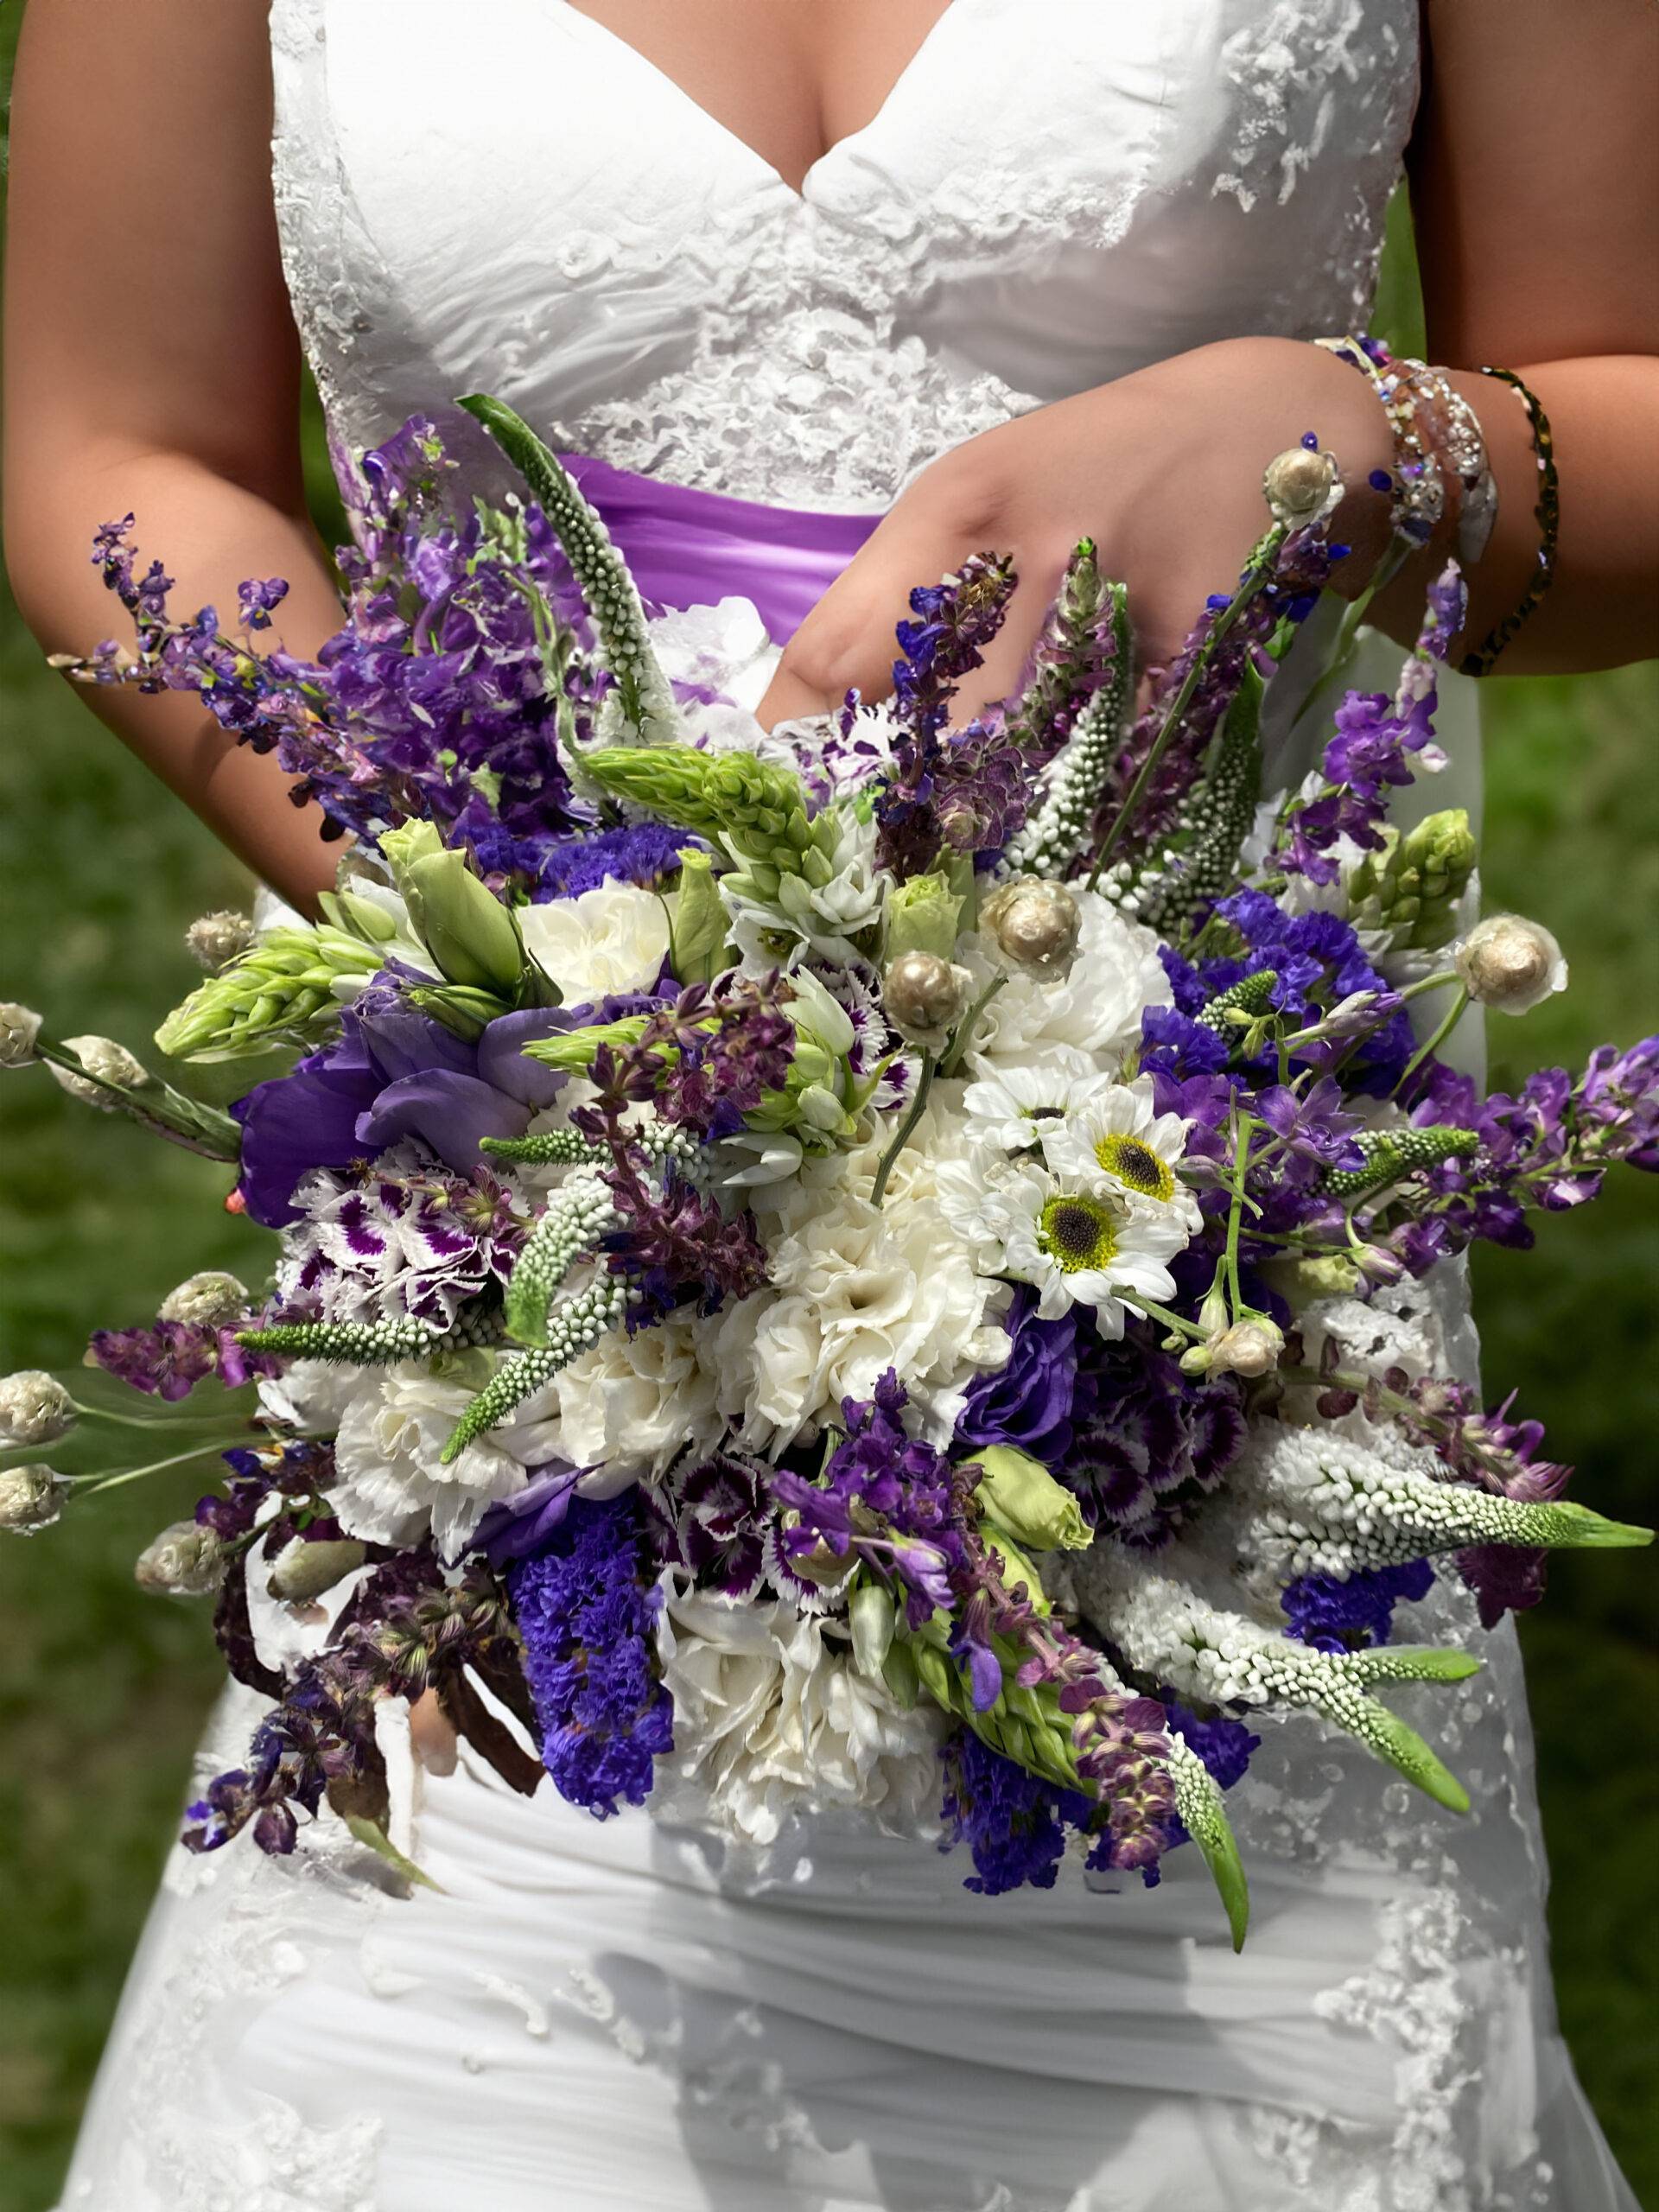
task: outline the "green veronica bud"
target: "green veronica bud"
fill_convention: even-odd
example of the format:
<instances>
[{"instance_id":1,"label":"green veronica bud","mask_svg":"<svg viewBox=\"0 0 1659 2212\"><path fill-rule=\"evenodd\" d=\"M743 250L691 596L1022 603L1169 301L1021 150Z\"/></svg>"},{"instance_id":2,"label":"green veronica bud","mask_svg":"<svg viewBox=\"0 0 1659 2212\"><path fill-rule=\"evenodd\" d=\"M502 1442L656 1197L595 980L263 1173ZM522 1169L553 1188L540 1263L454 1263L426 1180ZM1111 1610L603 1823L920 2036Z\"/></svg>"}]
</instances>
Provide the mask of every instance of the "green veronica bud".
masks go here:
<instances>
[{"instance_id":1,"label":"green veronica bud","mask_svg":"<svg viewBox=\"0 0 1659 2212\"><path fill-rule=\"evenodd\" d=\"M689 746L605 747L588 750L582 757L582 773L610 796L622 798L721 846L743 863L784 873L798 873L804 855L815 848L812 827L807 817L805 790L796 772L741 751L708 754Z\"/></svg>"},{"instance_id":2,"label":"green veronica bud","mask_svg":"<svg viewBox=\"0 0 1659 2212\"><path fill-rule=\"evenodd\" d=\"M976 1494L982 1510L1019 1542L1036 1550L1086 1548L1091 1538L1077 1498L1037 1460L1011 1446L992 1446L972 1456L967 1464L982 1471Z\"/></svg>"},{"instance_id":3,"label":"green veronica bud","mask_svg":"<svg viewBox=\"0 0 1659 2212\"><path fill-rule=\"evenodd\" d=\"M682 984L709 983L729 964L724 956L728 921L715 877L711 855L695 848L689 848L679 855L681 872L673 909L670 955L674 974Z\"/></svg>"},{"instance_id":4,"label":"green veronica bud","mask_svg":"<svg viewBox=\"0 0 1659 2212\"><path fill-rule=\"evenodd\" d=\"M358 937L329 926L276 928L191 994L156 1031L156 1043L168 1057L202 1060L238 1057L290 1039L308 1041L335 1019L340 1002L366 983L382 965L378 950Z\"/></svg>"},{"instance_id":5,"label":"green veronica bud","mask_svg":"<svg viewBox=\"0 0 1659 2212\"><path fill-rule=\"evenodd\" d=\"M923 874L894 886L888 894L886 910L887 959L892 960L908 951L921 951L949 962L958 937L963 900L951 890L943 874Z\"/></svg>"},{"instance_id":6,"label":"green veronica bud","mask_svg":"<svg viewBox=\"0 0 1659 2212\"><path fill-rule=\"evenodd\" d=\"M414 926L447 980L465 988L495 991L511 1001L516 995L525 968L525 957L518 930L508 908L485 887L461 851L444 850L423 855L404 868L401 884Z\"/></svg>"}]
</instances>

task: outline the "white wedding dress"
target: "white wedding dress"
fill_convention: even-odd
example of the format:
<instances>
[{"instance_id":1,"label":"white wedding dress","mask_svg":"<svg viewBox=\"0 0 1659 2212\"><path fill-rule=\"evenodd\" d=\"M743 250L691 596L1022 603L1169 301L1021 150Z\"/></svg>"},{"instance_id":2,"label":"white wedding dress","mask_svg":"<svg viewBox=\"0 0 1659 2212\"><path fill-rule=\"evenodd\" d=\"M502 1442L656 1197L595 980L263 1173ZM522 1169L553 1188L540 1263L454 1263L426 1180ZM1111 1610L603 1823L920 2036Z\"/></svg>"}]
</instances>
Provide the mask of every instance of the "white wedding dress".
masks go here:
<instances>
[{"instance_id":1,"label":"white wedding dress","mask_svg":"<svg viewBox=\"0 0 1659 2212\"><path fill-rule=\"evenodd\" d=\"M1056 1890L986 1901L963 1890L964 1859L821 1822L753 1866L637 1811L601 1824L544 1791L523 1801L472 1764L414 1783L398 1831L441 1889L392 1897L337 1824L325 1819L291 1859L176 1854L131 1980L62 2204L71 2212L1630 2212L1554 2024L1541 1905L1543 1878L1518 1653L1506 1630L1473 1684L1402 1694L1470 1784L1478 1810L1459 1822L1313 1721L1273 1726L1231 1805L1255 1892L1254 1929L1238 1958L1198 1853L1173 1853L1162 1887L1091 1894L1070 1868ZM496 391L567 447L671 481L794 506L876 511L939 451L1014 414L1203 342L1250 332L1311 336L1363 323L1419 82L1417 0L954 0L871 123L816 162L798 194L651 64L563 0L273 0L276 199L295 304L335 430L359 447L465 391ZM251 1718L239 1694L221 1707L204 1766L235 1764ZM1472 709L1452 682L1442 729L1472 772ZM1411 1635L1471 1634L1461 1598L1438 1595Z\"/></svg>"}]
</instances>

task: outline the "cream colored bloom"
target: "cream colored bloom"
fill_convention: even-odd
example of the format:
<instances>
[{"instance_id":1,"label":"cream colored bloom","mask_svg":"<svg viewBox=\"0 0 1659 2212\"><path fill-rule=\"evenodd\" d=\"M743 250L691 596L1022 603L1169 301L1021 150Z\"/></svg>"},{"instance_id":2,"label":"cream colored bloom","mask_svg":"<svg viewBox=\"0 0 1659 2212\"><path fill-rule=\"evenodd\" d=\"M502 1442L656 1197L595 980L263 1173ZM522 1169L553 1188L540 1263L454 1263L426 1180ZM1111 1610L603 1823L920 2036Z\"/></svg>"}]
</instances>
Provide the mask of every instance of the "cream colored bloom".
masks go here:
<instances>
[{"instance_id":1,"label":"cream colored bloom","mask_svg":"<svg viewBox=\"0 0 1659 2212\"><path fill-rule=\"evenodd\" d=\"M634 1333L613 1328L565 1368L557 1379L560 1455L575 1465L645 1479L662 1475L686 1447L710 1452L722 1433L709 1343L713 1324L682 1309Z\"/></svg>"},{"instance_id":2,"label":"cream colored bloom","mask_svg":"<svg viewBox=\"0 0 1659 2212\"><path fill-rule=\"evenodd\" d=\"M1154 932L1125 918L1111 902L1099 894L1078 889L1074 894L1080 909L1080 943L1075 960L1063 979L1051 982L1027 974L1012 973L978 1018L968 1058L971 1073L982 1077L1004 1074L1008 1069L1065 1066L1084 1073L1101 1069L1114 1072L1127 1052L1138 1042L1145 1006L1168 1004L1172 990L1158 958ZM959 952L981 988L1006 967L997 947L981 936L964 939Z\"/></svg>"},{"instance_id":3,"label":"cream colored bloom","mask_svg":"<svg viewBox=\"0 0 1659 2212\"><path fill-rule=\"evenodd\" d=\"M1197 1231L1201 1221L1197 1197L1181 1179L1179 1171L1191 1124L1179 1115L1157 1113L1151 1078L1141 1077L1130 1084L1102 1086L1062 1117L1041 1122L1038 1131L1046 1162L1055 1175L1113 1193L1133 1211L1143 1208L1183 1230L1185 1241Z\"/></svg>"},{"instance_id":4,"label":"cream colored bloom","mask_svg":"<svg viewBox=\"0 0 1659 2212\"><path fill-rule=\"evenodd\" d=\"M893 1834L927 1833L938 1796L937 1748L948 1721L924 1700L907 1712L854 1664L843 1625L828 1616L799 1614L787 1601L738 1604L690 1587L689 1578L673 1570L665 1576L656 1640L663 1681L673 1698L675 1749L657 1768L669 1812L716 1825L754 1845L770 1844L795 1817L849 1807Z\"/></svg>"},{"instance_id":5,"label":"cream colored bloom","mask_svg":"<svg viewBox=\"0 0 1659 2212\"><path fill-rule=\"evenodd\" d=\"M517 910L516 916L525 948L558 986L566 1005L587 1005L605 996L640 991L654 985L670 949L669 909L661 896L640 887L607 881L580 896Z\"/></svg>"}]
</instances>

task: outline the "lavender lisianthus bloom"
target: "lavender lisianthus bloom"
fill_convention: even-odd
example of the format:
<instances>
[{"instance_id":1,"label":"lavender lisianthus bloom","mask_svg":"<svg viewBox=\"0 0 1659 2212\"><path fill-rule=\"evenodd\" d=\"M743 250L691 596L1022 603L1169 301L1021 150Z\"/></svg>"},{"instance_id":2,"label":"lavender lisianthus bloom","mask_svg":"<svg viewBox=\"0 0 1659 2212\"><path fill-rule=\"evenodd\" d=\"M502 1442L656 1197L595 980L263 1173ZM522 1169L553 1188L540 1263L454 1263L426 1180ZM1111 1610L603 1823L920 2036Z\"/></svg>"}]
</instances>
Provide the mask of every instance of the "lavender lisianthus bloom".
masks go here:
<instances>
[{"instance_id":1,"label":"lavender lisianthus bloom","mask_svg":"<svg viewBox=\"0 0 1659 2212\"><path fill-rule=\"evenodd\" d=\"M564 1519L575 1497L581 1470L556 1462L538 1471L516 1495L492 1503L479 1523L472 1547L485 1553L493 1567L500 1572L512 1563L535 1556L547 1548Z\"/></svg>"},{"instance_id":2,"label":"lavender lisianthus bloom","mask_svg":"<svg viewBox=\"0 0 1659 2212\"><path fill-rule=\"evenodd\" d=\"M239 1188L251 1216L265 1226L282 1229L302 1217L291 1198L302 1177L315 1167L341 1168L377 1154L407 1135L418 1139L454 1171L467 1175L479 1165L481 1139L522 1135L534 1113L551 1103L564 1077L524 1056L523 1045L578 1024L588 1009L531 1009L504 1015L487 1026L475 1044L467 1043L413 1007L392 980L377 983L343 1014L340 1036L286 1075L259 1085L230 1109L244 1130Z\"/></svg>"},{"instance_id":3,"label":"lavender lisianthus bloom","mask_svg":"<svg viewBox=\"0 0 1659 2212\"><path fill-rule=\"evenodd\" d=\"M969 1387L955 1431L958 1441L976 1447L1000 1445L1015 1446L1046 1464L1054 1464L1070 1447L1072 1433L1071 1417L1077 1375L1076 1315L1072 1310L1051 1321L1038 1315L1036 1292L1022 1285L1002 1323L1009 1338L1008 1356L1001 1368L981 1371Z\"/></svg>"}]
</instances>

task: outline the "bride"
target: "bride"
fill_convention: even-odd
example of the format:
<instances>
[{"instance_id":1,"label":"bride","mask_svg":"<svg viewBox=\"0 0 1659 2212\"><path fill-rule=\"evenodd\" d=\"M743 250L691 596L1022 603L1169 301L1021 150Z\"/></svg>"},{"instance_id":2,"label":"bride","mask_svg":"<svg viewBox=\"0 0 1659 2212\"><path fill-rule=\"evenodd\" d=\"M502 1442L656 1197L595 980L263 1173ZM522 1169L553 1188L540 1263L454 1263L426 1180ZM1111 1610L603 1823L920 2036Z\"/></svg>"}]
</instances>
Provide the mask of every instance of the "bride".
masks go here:
<instances>
[{"instance_id":1,"label":"bride","mask_svg":"<svg viewBox=\"0 0 1659 2212\"><path fill-rule=\"evenodd\" d=\"M1433 358L1480 420L1499 496L1462 644L1510 671L1600 668L1650 650L1659 375L1638 268L1654 244L1645 173L1655 22L1632 0L270 0L36 1L24 32L16 105L8 467L11 572L28 619L49 650L84 649L108 624L86 546L96 523L132 509L194 607L251 574L288 576L284 642L308 654L337 626L337 600L305 515L295 435L300 329L338 442L361 449L416 410L436 415L486 491L496 466L449 397L491 390L570 452L650 595L672 604L753 601L768 722L880 690L903 594L985 544L1013 552L1027 582L982 688L1007 692L1071 543L1087 529L1137 609L1144 658L1162 660L1255 535L1262 463L1312 427L1344 462L1355 588L1385 543L1389 426L1368 378L1308 340L1364 327L1392 184L1409 165ZM328 1818L291 1858L175 1859L131 1979L63 2202L78 2212L1607 2212L1632 2204L1580 2093L1552 2018L1528 1732L1516 1650L1505 1634L1448 1722L1479 1809L1459 1825L1308 1723L1274 1730L1233 1803L1257 1899L1250 1946L1235 1959L1194 1853L1154 1891L1025 1891L988 1910L949 1860L822 1821L747 1870L640 1810L600 1825L551 1794L513 1797L428 1723L409 1808L430 1890L393 1899L368 1883ZM184 697L95 694L109 721L269 884L301 904L333 880L333 854L269 761L231 747ZM1553 423L1563 485L1557 572L1541 599L1534 413L1480 365L1513 367ZM1441 724L1469 796L1472 687L1447 679ZM1420 559L1379 603L1388 629L1410 633L1428 572ZM250 1718L232 1701L203 1756L229 1764ZM1448 1283L1443 1319L1470 1356L1468 1318ZM1281 715L1279 774L1295 773L1299 732Z\"/></svg>"}]
</instances>

